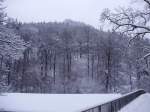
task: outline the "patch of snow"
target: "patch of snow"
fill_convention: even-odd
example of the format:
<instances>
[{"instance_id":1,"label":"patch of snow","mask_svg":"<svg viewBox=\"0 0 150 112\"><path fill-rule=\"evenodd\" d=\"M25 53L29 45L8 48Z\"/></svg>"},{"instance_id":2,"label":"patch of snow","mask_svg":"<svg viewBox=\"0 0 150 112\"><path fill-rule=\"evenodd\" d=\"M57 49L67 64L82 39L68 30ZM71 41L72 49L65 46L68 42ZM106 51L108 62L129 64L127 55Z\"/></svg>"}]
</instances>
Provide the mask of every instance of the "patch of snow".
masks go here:
<instances>
[{"instance_id":1,"label":"patch of snow","mask_svg":"<svg viewBox=\"0 0 150 112\"><path fill-rule=\"evenodd\" d=\"M120 110L119 112L150 112L150 94L146 93L147 94L144 94L140 96L130 103Z\"/></svg>"},{"instance_id":2,"label":"patch of snow","mask_svg":"<svg viewBox=\"0 0 150 112\"><path fill-rule=\"evenodd\" d=\"M120 94L42 94L16 93L2 93L4 94L0 94L0 110L10 111L21 112L80 112L80 111L91 107L96 106L101 104L112 100L121 96Z\"/></svg>"}]
</instances>

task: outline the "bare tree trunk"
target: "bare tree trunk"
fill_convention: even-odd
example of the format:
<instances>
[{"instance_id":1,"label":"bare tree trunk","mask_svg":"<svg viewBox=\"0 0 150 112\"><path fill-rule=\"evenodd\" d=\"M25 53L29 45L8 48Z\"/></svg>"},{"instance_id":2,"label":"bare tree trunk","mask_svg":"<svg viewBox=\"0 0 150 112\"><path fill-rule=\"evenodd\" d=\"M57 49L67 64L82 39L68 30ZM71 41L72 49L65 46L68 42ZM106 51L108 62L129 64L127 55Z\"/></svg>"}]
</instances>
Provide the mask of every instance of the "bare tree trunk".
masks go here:
<instances>
[{"instance_id":1,"label":"bare tree trunk","mask_svg":"<svg viewBox=\"0 0 150 112\"><path fill-rule=\"evenodd\" d=\"M2 68L3 62L3 55L1 55L1 59L0 66L0 70L2 70L3 66Z\"/></svg>"},{"instance_id":2,"label":"bare tree trunk","mask_svg":"<svg viewBox=\"0 0 150 112\"><path fill-rule=\"evenodd\" d=\"M100 73L99 74L100 70L100 54L98 52L97 57L97 74L96 78L98 81L99 77Z\"/></svg>"},{"instance_id":3,"label":"bare tree trunk","mask_svg":"<svg viewBox=\"0 0 150 112\"><path fill-rule=\"evenodd\" d=\"M82 58L82 43L80 41L79 43L80 49L79 47L80 58Z\"/></svg>"},{"instance_id":4,"label":"bare tree trunk","mask_svg":"<svg viewBox=\"0 0 150 112\"><path fill-rule=\"evenodd\" d=\"M93 54L91 59L92 63L92 79L94 79L94 56Z\"/></svg>"},{"instance_id":5,"label":"bare tree trunk","mask_svg":"<svg viewBox=\"0 0 150 112\"><path fill-rule=\"evenodd\" d=\"M90 75L90 59L89 50L88 53L87 62L88 74L88 78Z\"/></svg>"},{"instance_id":6,"label":"bare tree trunk","mask_svg":"<svg viewBox=\"0 0 150 112\"><path fill-rule=\"evenodd\" d=\"M56 51L54 54L54 59L53 72L54 79L54 83L55 85L56 77Z\"/></svg>"},{"instance_id":7,"label":"bare tree trunk","mask_svg":"<svg viewBox=\"0 0 150 112\"><path fill-rule=\"evenodd\" d=\"M134 90L133 89L132 79L132 75L130 74L129 78L130 76L130 91Z\"/></svg>"},{"instance_id":8,"label":"bare tree trunk","mask_svg":"<svg viewBox=\"0 0 150 112\"><path fill-rule=\"evenodd\" d=\"M141 85L140 81L141 79L141 75L138 71L137 76L137 86L139 90Z\"/></svg>"},{"instance_id":9,"label":"bare tree trunk","mask_svg":"<svg viewBox=\"0 0 150 112\"><path fill-rule=\"evenodd\" d=\"M8 80L8 85L10 85L10 83L11 79L10 81L11 73L11 63L8 63L8 74L7 79L8 77L7 82Z\"/></svg>"},{"instance_id":10,"label":"bare tree trunk","mask_svg":"<svg viewBox=\"0 0 150 112\"><path fill-rule=\"evenodd\" d=\"M51 71L52 67L52 54L53 54L51 50L49 53L49 68Z\"/></svg>"},{"instance_id":11,"label":"bare tree trunk","mask_svg":"<svg viewBox=\"0 0 150 112\"><path fill-rule=\"evenodd\" d=\"M41 74L42 77L43 75L43 67L42 63L40 68Z\"/></svg>"},{"instance_id":12,"label":"bare tree trunk","mask_svg":"<svg viewBox=\"0 0 150 112\"><path fill-rule=\"evenodd\" d=\"M48 54L46 49L45 51L45 77L47 77L48 67Z\"/></svg>"},{"instance_id":13,"label":"bare tree trunk","mask_svg":"<svg viewBox=\"0 0 150 112\"><path fill-rule=\"evenodd\" d=\"M111 90L110 84L111 70L111 59L110 48L107 53L107 62L106 66L107 70L106 77L106 92L109 92L110 88Z\"/></svg>"}]
</instances>

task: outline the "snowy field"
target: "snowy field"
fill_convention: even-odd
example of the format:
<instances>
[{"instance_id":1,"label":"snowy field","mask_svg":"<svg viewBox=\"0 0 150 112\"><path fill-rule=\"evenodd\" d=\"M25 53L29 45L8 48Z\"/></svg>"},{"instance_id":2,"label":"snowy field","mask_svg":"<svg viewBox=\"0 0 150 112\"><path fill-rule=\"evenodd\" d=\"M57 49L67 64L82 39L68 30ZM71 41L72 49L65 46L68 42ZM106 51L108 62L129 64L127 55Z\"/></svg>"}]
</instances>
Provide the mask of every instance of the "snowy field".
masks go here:
<instances>
[{"instance_id":1,"label":"snowy field","mask_svg":"<svg viewBox=\"0 0 150 112\"><path fill-rule=\"evenodd\" d=\"M140 96L126 106L122 109L121 110L120 112L150 112L150 94L146 93L148 94L144 94Z\"/></svg>"},{"instance_id":2,"label":"snowy field","mask_svg":"<svg viewBox=\"0 0 150 112\"><path fill-rule=\"evenodd\" d=\"M91 107L96 106L114 99L121 96L120 94L34 94L16 93L6 93L0 95L0 110L10 111L21 112L80 112L80 111Z\"/></svg>"}]
</instances>

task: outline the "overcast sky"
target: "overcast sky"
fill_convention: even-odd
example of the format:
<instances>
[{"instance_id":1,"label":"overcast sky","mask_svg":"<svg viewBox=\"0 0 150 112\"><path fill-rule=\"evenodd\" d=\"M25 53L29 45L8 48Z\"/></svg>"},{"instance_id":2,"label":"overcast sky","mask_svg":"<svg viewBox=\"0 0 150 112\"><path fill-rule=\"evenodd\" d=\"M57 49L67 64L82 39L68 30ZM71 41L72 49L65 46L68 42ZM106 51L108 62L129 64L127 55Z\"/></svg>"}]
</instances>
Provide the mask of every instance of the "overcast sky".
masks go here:
<instances>
[{"instance_id":1,"label":"overcast sky","mask_svg":"<svg viewBox=\"0 0 150 112\"><path fill-rule=\"evenodd\" d=\"M36 22L47 21L45 22L52 21L62 21L66 19L71 19L77 21L85 22L86 23L94 26L97 27L99 26L99 20L100 14L103 10L104 8L108 8L113 9L117 7L122 6L126 7L128 6L130 2L129 1L131 0L8 0L5 2L6 10L6 11L9 17L16 18L20 21L25 22Z\"/></svg>"}]
</instances>

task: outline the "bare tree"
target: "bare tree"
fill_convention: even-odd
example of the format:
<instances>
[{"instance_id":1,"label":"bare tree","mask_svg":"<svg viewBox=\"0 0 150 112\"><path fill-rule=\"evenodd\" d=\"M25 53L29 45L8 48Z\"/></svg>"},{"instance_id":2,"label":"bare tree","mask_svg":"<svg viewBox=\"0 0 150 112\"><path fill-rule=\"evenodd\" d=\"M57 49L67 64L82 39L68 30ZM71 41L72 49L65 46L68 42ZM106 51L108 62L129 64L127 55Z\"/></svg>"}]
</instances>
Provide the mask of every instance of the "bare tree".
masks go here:
<instances>
[{"instance_id":1,"label":"bare tree","mask_svg":"<svg viewBox=\"0 0 150 112\"><path fill-rule=\"evenodd\" d=\"M135 41L139 38L145 38L149 36L150 32L150 0L141 0L141 1L143 4L143 8L139 9L135 9L131 7L127 8L128 9L120 8L114 12L112 12L108 9L105 9L101 15L101 21L104 22L106 21L107 22L111 24L112 24L112 29L128 36L131 37L129 41L130 44L133 41ZM138 52L137 53L139 58L134 61L139 64L136 65L140 65L141 61L141 60L145 59L147 62L147 60L150 55L150 54L149 46L145 46L147 45L143 46L142 45L142 51ZM138 67L137 70L137 78L138 82L140 82L141 76L141 70L139 69L143 68L146 69L143 67ZM147 54L144 54L143 51L144 49L148 49L149 51ZM140 47L141 47L139 43L136 47L141 49ZM135 55L135 53L131 55ZM136 42L132 43L134 44ZM138 58L137 57L133 57L136 58ZM141 40L140 42L142 42ZM139 56L140 54L140 58ZM133 66L133 63L132 64Z\"/></svg>"},{"instance_id":2,"label":"bare tree","mask_svg":"<svg viewBox=\"0 0 150 112\"><path fill-rule=\"evenodd\" d=\"M140 37L142 38L148 36L149 36L150 32L150 25L149 27L150 19L150 1L148 0L142 0L142 2L146 5L143 5L143 8L139 10L131 8L123 9L125 8L119 8L116 12L112 12L108 9L105 9L101 15L101 21L106 21L113 24L113 29L127 35L131 37L130 42L136 38ZM142 57L142 59L145 59L150 56L150 52Z\"/></svg>"}]
</instances>

